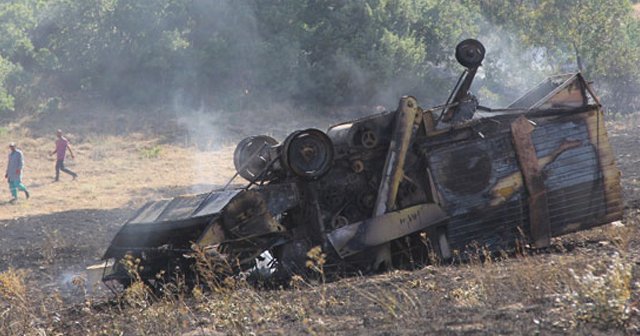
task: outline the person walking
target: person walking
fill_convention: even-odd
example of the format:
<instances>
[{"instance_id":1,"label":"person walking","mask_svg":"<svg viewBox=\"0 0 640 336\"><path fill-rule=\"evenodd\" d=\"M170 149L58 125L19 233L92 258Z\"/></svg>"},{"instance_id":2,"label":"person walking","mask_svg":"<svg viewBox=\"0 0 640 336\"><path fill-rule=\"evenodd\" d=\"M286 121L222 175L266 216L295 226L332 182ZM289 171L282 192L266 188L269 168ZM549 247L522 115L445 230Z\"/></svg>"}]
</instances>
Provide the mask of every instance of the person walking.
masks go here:
<instances>
[{"instance_id":1,"label":"person walking","mask_svg":"<svg viewBox=\"0 0 640 336\"><path fill-rule=\"evenodd\" d=\"M18 200L17 193L18 189L24 192L26 199L29 199L30 195L27 189L22 182L22 173L24 165L24 158L23 154L21 150L17 149L16 144L12 142L9 145L10 152L8 158L7 171L6 169L5 177L8 181L10 190L12 197L9 203L14 203Z\"/></svg>"},{"instance_id":2,"label":"person walking","mask_svg":"<svg viewBox=\"0 0 640 336\"><path fill-rule=\"evenodd\" d=\"M60 170L72 176L75 181L78 175L64 166L64 161L66 154L67 149L72 157L70 158L75 158L71 146L69 142L63 135L62 130L58 129L56 133L57 137L55 144L55 149L49 154L52 155L57 154L56 159L55 173L55 177L54 182L59 181Z\"/></svg>"}]
</instances>

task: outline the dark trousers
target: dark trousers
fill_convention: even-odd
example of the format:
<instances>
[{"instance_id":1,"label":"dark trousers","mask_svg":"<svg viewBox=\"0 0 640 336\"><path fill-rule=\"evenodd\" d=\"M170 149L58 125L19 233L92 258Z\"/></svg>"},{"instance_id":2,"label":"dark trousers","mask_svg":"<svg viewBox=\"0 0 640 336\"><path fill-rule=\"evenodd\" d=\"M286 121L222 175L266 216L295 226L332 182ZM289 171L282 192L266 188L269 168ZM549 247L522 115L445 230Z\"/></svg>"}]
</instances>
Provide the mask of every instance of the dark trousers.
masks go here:
<instances>
[{"instance_id":1,"label":"dark trousers","mask_svg":"<svg viewBox=\"0 0 640 336\"><path fill-rule=\"evenodd\" d=\"M55 181L59 180L59 177L60 171L64 172L70 175L74 178L78 177L76 176L78 175L74 172L68 169L64 166L64 160L58 160L57 159L55 168L56 170Z\"/></svg>"}]
</instances>

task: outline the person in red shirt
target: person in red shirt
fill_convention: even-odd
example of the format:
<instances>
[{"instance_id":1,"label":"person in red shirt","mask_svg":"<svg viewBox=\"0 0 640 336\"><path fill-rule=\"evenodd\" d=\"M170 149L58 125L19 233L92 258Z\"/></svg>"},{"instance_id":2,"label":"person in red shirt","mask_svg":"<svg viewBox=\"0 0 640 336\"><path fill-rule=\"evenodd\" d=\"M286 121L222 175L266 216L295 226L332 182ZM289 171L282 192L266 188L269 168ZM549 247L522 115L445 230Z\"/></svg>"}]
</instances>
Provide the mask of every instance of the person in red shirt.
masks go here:
<instances>
[{"instance_id":1,"label":"person in red shirt","mask_svg":"<svg viewBox=\"0 0 640 336\"><path fill-rule=\"evenodd\" d=\"M62 130L58 129L56 133L57 137L55 144L55 149L49 155L57 154L56 159L56 164L55 168L56 172L54 181L56 182L59 181L60 170L72 176L75 181L78 175L64 166L64 161L66 154L67 149L72 158L75 158L73 151L69 142L63 135Z\"/></svg>"}]
</instances>

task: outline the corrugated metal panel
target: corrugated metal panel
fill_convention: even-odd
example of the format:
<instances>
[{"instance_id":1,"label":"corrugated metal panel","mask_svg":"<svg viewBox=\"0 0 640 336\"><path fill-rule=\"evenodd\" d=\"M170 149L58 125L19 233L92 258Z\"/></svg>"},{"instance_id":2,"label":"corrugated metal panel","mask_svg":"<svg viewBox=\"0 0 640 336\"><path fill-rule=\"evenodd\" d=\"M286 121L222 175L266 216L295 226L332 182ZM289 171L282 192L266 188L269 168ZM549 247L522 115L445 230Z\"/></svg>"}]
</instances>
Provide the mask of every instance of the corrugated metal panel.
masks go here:
<instances>
[{"instance_id":1,"label":"corrugated metal panel","mask_svg":"<svg viewBox=\"0 0 640 336\"><path fill-rule=\"evenodd\" d=\"M523 232L528 231L528 215L527 206L521 194L513 200L488 210L477 209L464 215L456 216L449 223L447 232L450 245L453 250L463 251L466 246L477 244L488 248L495 251L506 249L513 245L516 240L523 238L519 227L521 227Z\"/></svg>"},{"instance_id":2,"label":"corrugated metal panel","mask_svg":"<svg viewBox=\"0 0 640 336\"><path fill-rule=\"evenodd\" d=\"M477 207L485 208L490 201L489 190L500 180L520 171L517 162L510 139L507 132L504 131L489 138L463 143L450 145L434 151L429 157L429 164L432 170L438 191L444 203L443 207L447 212L455 214L468 212Z\"/></svg>"},{"instance_id":3,"label":"corrugated metal panel","mask_svg":"<svg viewBox=\"0 0 640 336\"><path fill-rule=\"evenodd\" d=\"M163 200L149 202L142 207L128 222L128 224L147 223L153 223L158 217L166 208L167 204L169 204L171 200L167 199Z\"/></svg>"},{"instance_id":4,"label":"corrugated metal panel","mask_svg":"<svg viewBox=\"0 0 640 336\"><path fill-rule=\"evenodd\" d=\"M241 190L237 189L233 189L235 190L217 191L210 193L197 210L196 208L192 216L194 217L207 216L220 212L228 203L231 199L237 195Z\"/></svg>"},{"instance_id":5,"label":"corrugated metal panel","mask_svg":"<svg viewBox=\"0 0 640 336\"><path fill-rule=\"evenodd\" d=\"M452 218L447 227L450 246L455 250L464 250L468 244L477 244L495 250L513 245L514 239L523 238L521 232L528 235L530 231L526 189L521 185L503 201L497 203L492 192L494 186L500 181L512 178L515 184L519 179L512 176L521 174L508 130L496 129L496 133L485 134L486 138L441 147L428 154L429 164L444 208ZM603 125L597 127L602 117L598 111L588 111L583 113L538 120L532 138L545 180L548 196L548 212L552 236L579 230L606 223L621 217L622 207L618 171L614 163ZM484 164L478 165L484 159Z\"/></svg>"},{"instance_id":6,"label":"corrugated metal panel","mask_svg":"<svg viewBox=\"0 0 640 336\"><path fill-rule=\"evenodd\" d=\"M197 210L205 199L208 197L208 194L201 194L197 195L182 196L172 199L171 201L166 207L165 211L159 215L156 221L160 222L167 221L174 221L186 219L192 217L193 212Z\"/></svg>"},{"instance_id":7,"label":"corrugated metal panel","mask_svg":"<svg viewBox=\"0 0 640 336\"><path fill-rule=\"evenodd\" d=\"M527 213L522 209L526 206L524 190L521 188L498 206L489 206L492 199L491 190L498 182L520 172L509 132L503 128L495 134L485 134L486 138L441 148L430 154L429 164L434 174L434 179L446 211L450 214L451 218L447 226L447 233L450 245L453 250L463 250L465 246L474 243L496 250L511 246L520 235L518 228L527 222ZM477 160L487 160L481 169L477 165ZM468 194L459 191L474 191Z\"/></svg>"},{"instance_id":8,"label":"corrugated metal panel","mask_svg":"<svg viewBox=\"0 0 640 336\"><path fill-rule=\"evenodd\" d=\"M189 248L190 244L198 239L200 235L211 221L222 209L233 196L237 195L240 190L230 190L194 195L177 197L169 200L162 200L148 203L139 210L120 230L105 253L104 258L117 257L122 255L130 249L138 249L153 248L169 244L173 248Z\"/></svg>"}]
</instances>

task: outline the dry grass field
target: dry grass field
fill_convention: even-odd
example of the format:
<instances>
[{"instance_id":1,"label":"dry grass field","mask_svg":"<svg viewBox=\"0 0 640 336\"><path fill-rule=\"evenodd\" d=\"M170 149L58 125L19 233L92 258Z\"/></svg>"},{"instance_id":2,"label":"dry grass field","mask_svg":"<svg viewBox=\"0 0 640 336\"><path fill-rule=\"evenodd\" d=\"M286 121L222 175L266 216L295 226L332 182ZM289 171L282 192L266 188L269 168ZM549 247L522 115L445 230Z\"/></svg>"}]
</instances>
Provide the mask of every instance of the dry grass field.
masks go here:
<instances>
[{"instance_id":1,"label":"dry grass field","mask_svg":"<svg viewBox=\"0 0 640 336\"><path fill-rule=\"evenodd\" d=\"M24 121L0 129L0 143L17 142L26 155L25 181L33 197L11 206L7 184L0 184L0 335L290 335L294 334L385 335L459 335L538 334L623 335L640 333L640 165L640 123L636 115L608 122L610 137L622 171L627 210L624 221L556 239L548 250L535 252L529 250L494 258L480 256L465 264L432 265L415 271L396 271L370 277L353 277L330 283L293 278L290 289L262 290L253 288L242 278L227 279L225 284L212 291L187 291L178 284L166 289L173 294L157 298L140 284L133 285L121 297L89 286L83 268L97 261L122 222L145 200L205 191L225 183L233 174L232 161L233 141L223 142L208 150L199 149L175 136L166 136L165 132L130 129L123 132L98 132L101 121L79 125L64 121L59 124ZM53 184L54 160L46 154L52 150L55 129L59 127L67 128L78 157L67 165L81 175L76 182L66 175ZM316 272L322 273L323 258L316 254L313 258ZM213 282L204 268L202 272L204 281ZM6 164L3 153L0 164Z\"/></svg>"},{"instance_id":2,"label":"dry grass field","mask_svg":"<svg viewBox=\"0 0 640 336\"><path fill-rule=\"evenodd\" d=\"M119 137L106 135L90 136L79 142L72 133L67 135L71 142L76 155L75 160L68 157L65 161L66 166L80 175L76 182L62 172L60 182L53 183L55 156L48 155L54 148L55 137L53 133L48 136L33 138L27 133L8 132L0 138L0 143L7 144L15 140L25 156L26 165L23 179L33 197L28 201L21 200L16 206L9 206L5 203L10 199L8 186L5 182L0 189L0 219L6 219L80 209L103 209L120 208L159 196L157 190L181 190L188 190L194 186L193 192L207 190L213 184L223 184L235 173L231 164L233 147L227 144L217 151L201 151L169 144L160 144L158 139L145 139L141 134L133 134ZM2 165L6 164L5 156L9 149L4 146Z\"/></svg>"},{"instance_id":3,"label":"dry grass field","mask_svg":"<svg viewBox=\"0 0 640 336\"><path fill-rule=\"evenodd\" d=\"M145 140L134 135L125 137L95 137L73 146L76 153L76 159L67 158L65 162L66 166L80 175L76 182L62 172L60 182L53 183L55 158L47 154L53 149L53 137L21 140L18 144L25 154L26 166L24 173L24 181L30 190L32 197L29 201L21 201L15 206L4 206L3 201L0 219L4 219L78 209L100 209L119 208L158 196L155 190L188 189L195 185L193 192L207 190L201 185L221 184L234 174L233 167L228 164L232 160L233 147L225 147L219 150L203 152L172 145L159 145L155 140ZM7 185L2 185L2 199L8 201L10 197Z\"/></svg>"}]
</instances>

